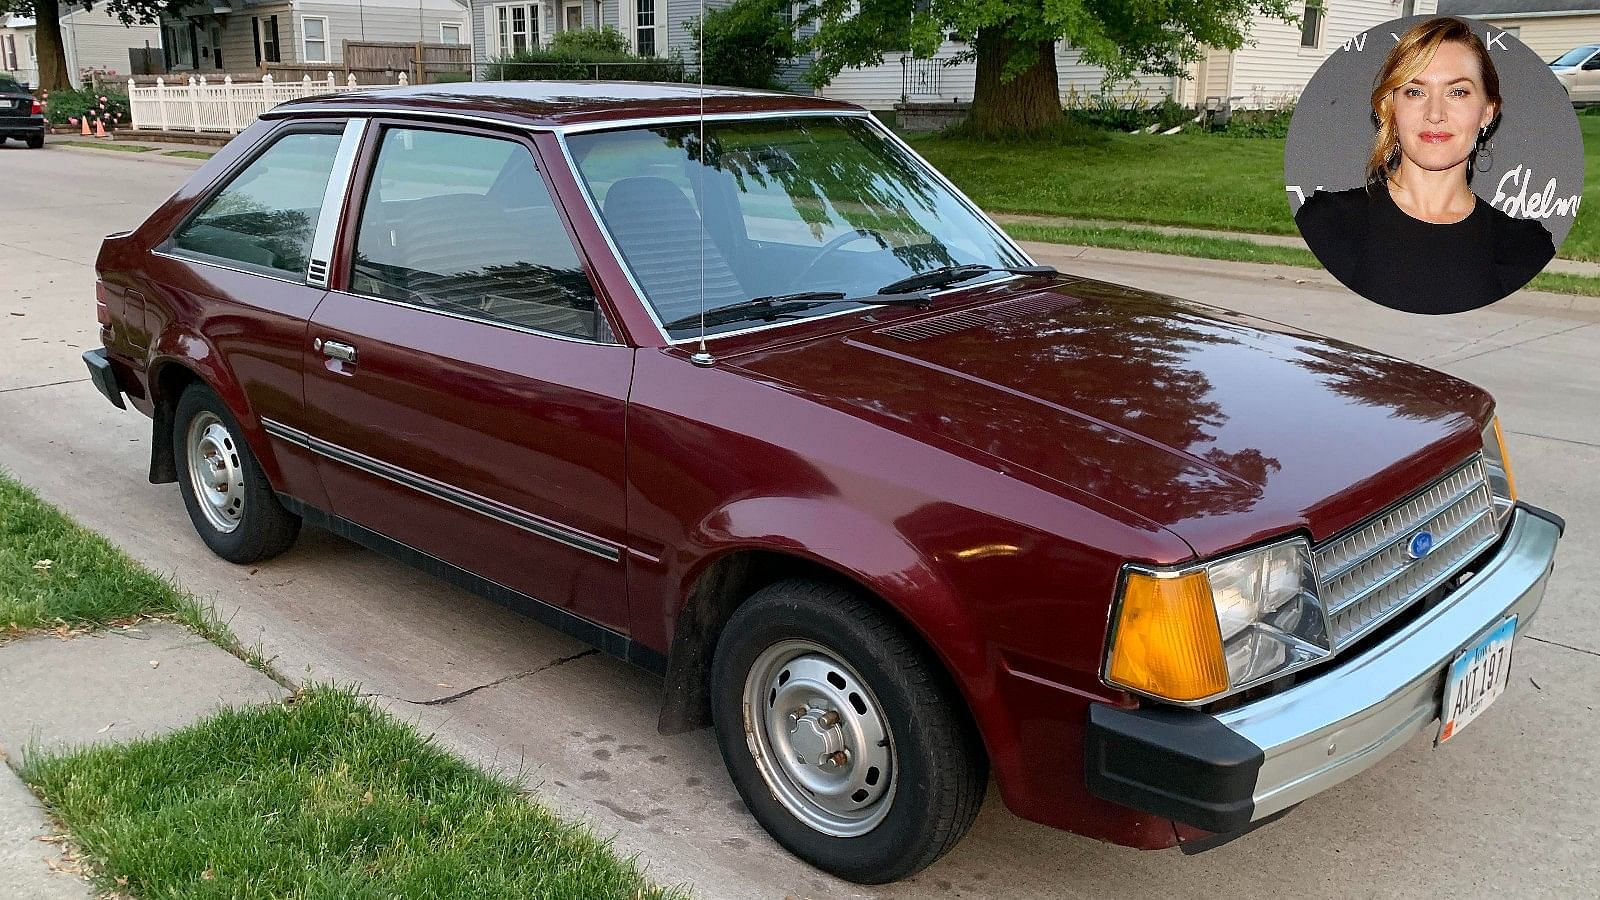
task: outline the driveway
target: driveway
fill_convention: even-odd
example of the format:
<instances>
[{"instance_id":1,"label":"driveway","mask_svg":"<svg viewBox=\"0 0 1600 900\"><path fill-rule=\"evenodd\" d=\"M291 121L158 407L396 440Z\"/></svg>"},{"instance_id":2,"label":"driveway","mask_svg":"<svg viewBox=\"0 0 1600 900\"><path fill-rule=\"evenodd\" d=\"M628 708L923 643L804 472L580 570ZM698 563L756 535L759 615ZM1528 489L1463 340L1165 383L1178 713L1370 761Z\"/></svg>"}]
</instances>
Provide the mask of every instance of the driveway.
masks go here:
<instances>
[{"instance_id":1,"label":"driveway","mask_svg":"<svg viewBox=\"0 0 1600 900\"><path fill-rule=\"evenodd\" d=\"M92 264L101 234L133 226L188 176L190 167L59 148L0 150L6 186L0 257L0 464L75 517L216 606L246 644L257 644L290 677L356 683L469 759L523 776L543 800L607 833L663 882L690 881L703 897L1130 897L1591 896L1600 873L1591 835L1600 812L1600 771L1593 765L1600 677L1600 624L1591 587L1600 577L1600 301L1524 294L1485 310L1440 321L1391 313L1352 296L1321 273L1036 245L1038 258L1065 269L1228 306L1428 363L1483 385L1498 395L1521 495L1567 516L1569 528L1533 639L1519 643L1510 689L1492 710L1440 751L1420 739L1368 772L1242 840L1198 856L1125 850L1022 822L1007 813L994 790L970 836L946 859L909 882L873 891L838 882L797 862L777 848L742 810L708 732L664 739L655 732L657 680L422 574L311 528L287 556L255 567L234 567L211 556L193 533L175 486L147 484L149 422L113 408L90 387L78 355L96 344Z\"/></svg>"}]
</instances>

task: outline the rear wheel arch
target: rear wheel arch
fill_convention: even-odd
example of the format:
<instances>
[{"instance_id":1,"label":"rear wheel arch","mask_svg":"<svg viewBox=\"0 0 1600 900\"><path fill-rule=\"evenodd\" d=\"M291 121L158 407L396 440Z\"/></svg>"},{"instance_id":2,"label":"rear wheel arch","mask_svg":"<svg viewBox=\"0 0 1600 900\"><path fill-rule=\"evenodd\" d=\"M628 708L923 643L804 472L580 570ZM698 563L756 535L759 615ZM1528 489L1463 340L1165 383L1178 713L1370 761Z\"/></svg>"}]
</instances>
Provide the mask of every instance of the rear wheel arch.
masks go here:
<instances>
[{"instance_id":1,"label":"rear wheel arch","mask_svg":"<svg viewBox=\"0 0 1600 900\"><path fill-rule=\"evenodd\" d=\"M152 399L152 444L149 479L152 484L172 483L177 481L178 474L172 440L172 420L179 398L192 383L207 383L197 371L176 360L168 360L154 364L150 373L149 382Z\"/></svg>"}]
</instances>

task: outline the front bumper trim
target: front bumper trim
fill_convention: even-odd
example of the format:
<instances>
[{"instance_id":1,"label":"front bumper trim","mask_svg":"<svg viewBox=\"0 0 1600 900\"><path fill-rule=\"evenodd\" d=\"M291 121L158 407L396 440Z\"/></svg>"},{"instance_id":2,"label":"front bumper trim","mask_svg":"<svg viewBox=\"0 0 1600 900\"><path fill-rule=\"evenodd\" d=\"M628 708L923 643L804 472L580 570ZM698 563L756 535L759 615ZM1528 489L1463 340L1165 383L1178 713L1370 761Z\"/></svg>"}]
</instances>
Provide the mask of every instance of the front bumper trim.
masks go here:
<instances>
[{"instance_id":1,"label":"front bumper trim","mask_svg":"<svg viewBox=\"0 0 1600 900\"><path fill-rule=\"evenodd\" d=\"M1122 709L1101 705L1091 707L1085 758L1089 790L1098 797L1217 833L1240 831L1366 770L1419 733L1437 725L1445 671L1461 649L1508 615L1518 615L1518 634L1525 633L1542 600L1561 531L1558 517L1518 506L1514 512L1502 547L1446 600L1371 648L1292 688L1216 715L1164 707Z\"/></svg>"}]
</instances>

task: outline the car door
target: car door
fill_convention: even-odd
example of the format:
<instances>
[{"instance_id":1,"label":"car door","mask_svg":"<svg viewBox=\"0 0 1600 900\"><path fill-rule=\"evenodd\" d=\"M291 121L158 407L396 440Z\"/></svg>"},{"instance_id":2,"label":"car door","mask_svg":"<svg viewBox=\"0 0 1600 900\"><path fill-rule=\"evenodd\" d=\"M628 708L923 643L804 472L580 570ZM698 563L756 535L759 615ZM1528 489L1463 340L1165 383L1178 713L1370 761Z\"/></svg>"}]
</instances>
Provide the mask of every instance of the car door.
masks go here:
<instances>
[{"instance_id":1,"label":"car door","mask_svg":"<svg viewBox=\"0 0 1600 900\"><path fill-rule=\"evenodd\" d=\"M313 453L273 437L275 423L298 427L304 414L302 377L308 321L326 291L311 260L319 255L313 244L331 241L361 129L343 121L293 122L273 132L232 168L155 250L142 287L151 297L130 292L126 299L131 343L142 349L170 334L181 346L155 349L204 358L214 350L243 398L216 384L235 409L260 458L274 470L276 488L317 507L325 503ZM188 328L202 335L204 347L188 346Z\"/></svg>"},{"instance_id":2,"label":"car door","mask_svg":"<svg viewBox=\"0 0 1600 900\"><path fill-rule=\"evenodd\" d=\"M1596 50L1579 68L1573 75L1570 98L1576 101L1591 102L1600 101L1600 50Z\"/></svg>"},{"instance_id":3,"label":"car door","mask_svg":"<svg viewBox=\"0 0 1600 900\"><path fill-rule=\"evenodd\" d=\"M307 439L318 448L322 475L333 513L432 557L625 635L627 626L623 549L626 540L624 424L633 353L613 339L579 255L525 136L406 122L375 122L369 130L361 168L366 178L347 211L333 289L314 313L309 338L316 357L306 368Z\"/></svg>"}]
</instances>

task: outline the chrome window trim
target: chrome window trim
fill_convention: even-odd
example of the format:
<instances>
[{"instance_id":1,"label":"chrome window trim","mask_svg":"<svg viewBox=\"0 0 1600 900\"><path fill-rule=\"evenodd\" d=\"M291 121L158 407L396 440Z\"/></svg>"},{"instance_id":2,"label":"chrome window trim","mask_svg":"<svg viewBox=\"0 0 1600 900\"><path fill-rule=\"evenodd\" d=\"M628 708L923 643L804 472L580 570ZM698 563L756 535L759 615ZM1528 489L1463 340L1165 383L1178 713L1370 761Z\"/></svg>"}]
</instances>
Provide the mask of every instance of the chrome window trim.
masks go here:
<instances>
[{"instance_id":1,"label":"chrome window trim","mask_svg":"<svg viewBox=\"0 0 1600 900\"><path fill-rule=\"evenodd\" d=\"M241 274L254 276L297 286L308 286L306 280L286 277L264 271L250 270L213 261L223 257L213 257L189 251L178 253L156 249L149 250L152 255L183 262L194 263Z\"/></svg>"},{"instance_id":2,"label":"chrome window trim","mask_svg":"<svg viewBox=\"0 0 1600 900\"><path fill-rule=\"evenodd\" d=\"M328 290L329 295L381 303L402 308L521 333L591 346L608 347L621 347L626 346L616 341L607 342L559 333L543 331L511 323L468 315L387 298L372 296L345 290Z\"/></svg>"},{"instance_id":3,"label":"chrome window trim","mask_svg":"<svg viewBox=\"0 0 1600 900\"><path fill-rule=\"evenodd\" d=\"M357 153L364 138L370 119L357 117L346 122L325 191L307 262L306 284L316 287L326 288L329 282L333 251L340 221L345 207L346 194L353 177Z\"/></svg>"},{"instance_id":4,"label":"chrome window trim","mask_svg":"<svg viewBox=\"0 0 1600 900\"><path fill-rule=\"evenodd\" d=\"M316 454L466 510L614 563L621 561L622 545L577 530L420 474L321 439L280 422L262 416L262 425L269 435Z\"/></svg>"},{"instance_id":5,"label":"chrome window trim","mask_svg":"<svg viewBox=\"0 0 1600 900\"><path fill-rule=\"evenodd\" d=\"M572 154L567 141L567 134L614 130L630 130L651 125L693 123L700 120L698 116L690 115L569 126L553 129L564 158L596 227L602 235L616 263L625 275L632 290L667 346L698 344L702 338L698 335L681 338L672 338L614 240L585 179ZM961 203L1028 264L1036 261L936 168L867 111L817 111L706 115L706 121L733 121L755 119L806 117L867 118L880 133L886 135L951 192ZM811 322L865 311L860 306L781 322L773 322L747 328L719 332L706 338L732 337L776 329L803 322ZM1008 274L989 281L931 292L929 297L936 297L959 290L1004 283L1024 276Z\"/></svg>"}]
</instances>

